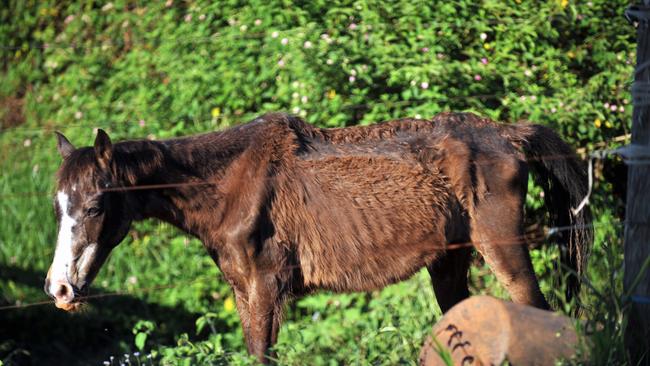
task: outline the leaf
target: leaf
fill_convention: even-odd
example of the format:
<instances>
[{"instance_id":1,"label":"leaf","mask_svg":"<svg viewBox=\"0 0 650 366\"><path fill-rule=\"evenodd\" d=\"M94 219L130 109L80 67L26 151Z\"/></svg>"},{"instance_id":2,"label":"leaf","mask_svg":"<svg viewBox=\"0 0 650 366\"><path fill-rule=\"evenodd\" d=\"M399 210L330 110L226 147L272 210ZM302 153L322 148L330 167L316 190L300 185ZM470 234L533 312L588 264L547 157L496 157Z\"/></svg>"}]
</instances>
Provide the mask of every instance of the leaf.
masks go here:
<instances>
[{"instance_id":1,"label":"leaf","mask_svg":"<svg viewBox=\"0 0 650 366\"><path fill-rule=\"evenodd\" d=\"M137 333L135 337L135 344L137 348L141 351L143 351L145 347L146 341L148 337L149 336L145 333Z\"/></svg>"}]
</instances>

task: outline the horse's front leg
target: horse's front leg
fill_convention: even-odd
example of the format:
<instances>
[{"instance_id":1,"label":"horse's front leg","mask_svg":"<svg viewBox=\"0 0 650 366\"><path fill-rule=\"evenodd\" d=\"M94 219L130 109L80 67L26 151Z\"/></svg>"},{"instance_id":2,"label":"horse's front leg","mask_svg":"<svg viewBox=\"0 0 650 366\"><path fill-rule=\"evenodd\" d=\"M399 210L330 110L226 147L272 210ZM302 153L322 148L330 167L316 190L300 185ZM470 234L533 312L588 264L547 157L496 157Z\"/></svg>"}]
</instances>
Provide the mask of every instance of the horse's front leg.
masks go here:
<instances>
[{"instance_id":1,"label":"horse's front leg","mask_svg":"<svg viewBox=\"0 0 650 366\"><path fill-rule=\"evenodd\" d=\"M260 274L253 277L250 283L248 295L249 315L249 333L250 341L246 341L249 345L249 352L257 357L259 361L266 364L275 356L268 351L276 342L281 320L282 310L283 304L275 275L267 274Z\"/></svg>"},{"instance_id":2,"label":"horse's front leg","mask_svg":"<svg viewBox=\"0 0 650 366\"><path fill-rule=\"evenodd\" d=\"M242 329L248 352L252 353L251 339L250 332L250 313L248 301L248 292L236 289L234 290L235 296L236 304L241 323Z\"/></svg>"}]
</instances>

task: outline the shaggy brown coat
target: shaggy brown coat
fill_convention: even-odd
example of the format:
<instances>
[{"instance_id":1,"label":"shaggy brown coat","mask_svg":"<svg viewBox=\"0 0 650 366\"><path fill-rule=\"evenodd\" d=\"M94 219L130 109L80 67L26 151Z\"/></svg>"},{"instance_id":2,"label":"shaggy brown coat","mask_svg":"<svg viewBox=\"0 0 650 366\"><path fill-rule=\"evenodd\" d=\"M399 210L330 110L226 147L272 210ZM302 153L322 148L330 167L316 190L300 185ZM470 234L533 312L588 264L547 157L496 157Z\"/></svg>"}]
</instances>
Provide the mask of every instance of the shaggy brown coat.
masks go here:
<instances>
[{"instance_id":1,"label":"shaggy brown coat","mask_svg":"<svg viewBox=\"0 0 650 366\"><path fill-rule=\"evenodd\" d=\"M586 192L584 170L565 143L548 128L531 124L500 125L472 114L443 113L430 120L404 119L363 127L319 129L289 115L272 113L226 131L164 141L127 141L112 145L106 134L100 132L94 148L73 149L61 135L58 146L66 158L59 172L59 189L71 193L72 205L80 209L90 196L102 206L103 219L90 228L108 251L122 239L130 221L152 217L168 221L200 239L233 288L248 349L265 362L268 348L276 342L285 300L319 289L338 291L370 291L408 278L422 267L428 267L438 302L444 311L468 296L467 275L471 249L463 246L447 251L449 244L472 242L516 302L549 308L535 277L523 235L522 223L529 164L538 174L555 224L579 226L562 234L564 261L581 272L592 236L587 209L575 217L569 212ZM88 284L104 260L99 259L82 283ZM577 292L577 281L572 279L568 289Z\"/></svg>"}]
</instances>

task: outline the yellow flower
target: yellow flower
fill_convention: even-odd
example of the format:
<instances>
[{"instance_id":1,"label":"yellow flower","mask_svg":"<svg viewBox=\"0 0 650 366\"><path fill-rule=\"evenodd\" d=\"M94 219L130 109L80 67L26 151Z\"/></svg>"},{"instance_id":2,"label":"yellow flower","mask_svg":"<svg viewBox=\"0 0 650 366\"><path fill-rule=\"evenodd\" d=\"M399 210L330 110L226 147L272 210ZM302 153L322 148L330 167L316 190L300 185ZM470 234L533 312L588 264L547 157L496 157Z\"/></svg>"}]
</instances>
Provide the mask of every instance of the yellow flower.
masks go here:
<instances>
[{"instance_id":1,"label":"yellow flower","mask_svg":"<svg viewBox=\"0 0 650 366\"><path fill-rule=\"evenodd\" d=\"M612 128L613 126L611 122L609 121L605 121L605 126L608 128Z\"/></svg>"},{"instance_id":2,"label":"yellow flower","mask_svg":"<svg viewBox=\"0 0 650 366\"><path fill-rule=\"evenodd\" d=\"M335 98L336 94L335 90L331 89L327 92L327 98L330 99L330 100Z\"/></svg>"},{"instance_id":3,"label":"yellow flower","mask_svg":"<svg viewBox=\"0 0 650 366\"><path fill-rule=\"evenodd\" d=\"M487 50L491 49L491 45L489 43L485 43L483 46L485 50Z\"/></svg>"},{"instance_id":4,"label":"yellow flower","mask_svg":"<svg viewBox=\"0 0 650 366\"><path fill-rule=\"evenodd\" d=\"M235 308L235 303L232 297L230 296L226 298L224 302L224 307L225 311L230 312L232 312Z\"/></svg>"},{"instance_id":5,"label":"yellow flower","mask_svg":"<svg viewBox=\"0 0 650 366\"><path fill-rule=\"evenodd\" d=\"M216 107L212 109L211 112L212 117L216 119L217 118L220 116L221 112L220 108Z\"/></svg>"},{"instance_id":6,"label":"yellow flower","mask_svg":"<svg viewBox=\"0 0 650 366\"><path fill-rule=\"evenodd\" d=\"M569 58L573 58L575 57L575 53L573 51L569 51L568 50L567 55Z\"/></svg>"},{"instance_id":7,"label":"yellow flower","mask_svg":"<svg viewBox=\"0 0 650 366\"><path fill-rule=\"evenodd\" d=\"M560 4L563 9L567 7L569 2L568 0L560 0Z\"/></svg>"},{"instance_id":8,"label":"yellow flower","mask_svg":"<svg viewBox=\"0 0 650 366\"><path fill-rule=\"evenodd\" d=\"M597 117L594 121L594 123L595 127L600 128L602 123L602 121L598 118Z\"/></svg>"}]
</instances>

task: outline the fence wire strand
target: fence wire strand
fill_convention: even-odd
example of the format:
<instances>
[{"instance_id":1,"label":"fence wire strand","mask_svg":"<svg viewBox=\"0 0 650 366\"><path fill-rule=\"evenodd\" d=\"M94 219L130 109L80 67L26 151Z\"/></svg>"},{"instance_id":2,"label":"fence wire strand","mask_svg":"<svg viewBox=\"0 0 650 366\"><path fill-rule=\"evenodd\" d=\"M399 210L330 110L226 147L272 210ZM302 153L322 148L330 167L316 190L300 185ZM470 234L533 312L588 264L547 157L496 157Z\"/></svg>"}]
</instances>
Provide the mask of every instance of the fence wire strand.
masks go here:
<instances>
[{"instance_id":1,"label":"fence wire strand","mask_svg":"<svg viewBox=\"0 0 650 366\"><path fill-rule=\"evenodd\" d=\"M592 228L603 226L621 226L627 224L624 222L616 223L593 223L586 225L579 225L552 227L545 230L544 235L535 236L535 233L528 233L507 239L456 243L445 243L432 246L433 249L444 251L451 250L456 250L475 247L489 244L494 245L523 245L540 244L550 239L558 233L575 229ZM90 300L101 298L145 294L152 291L166 289L171 289L183 286L189 286L196 283L201 283L201 279L195 279L188 281L182 281L176 284L160 285L132 290L121 290L110 292L86 295L79 298L80 302L84 303ZM52 305L54 300L45 300L41 301L11 305L0 306L0 311L21 309L38 306ZM301 265L291 265L282 267L274 271L281 272L282 270L301 269Z\"/></svg>"}]
</instances>

